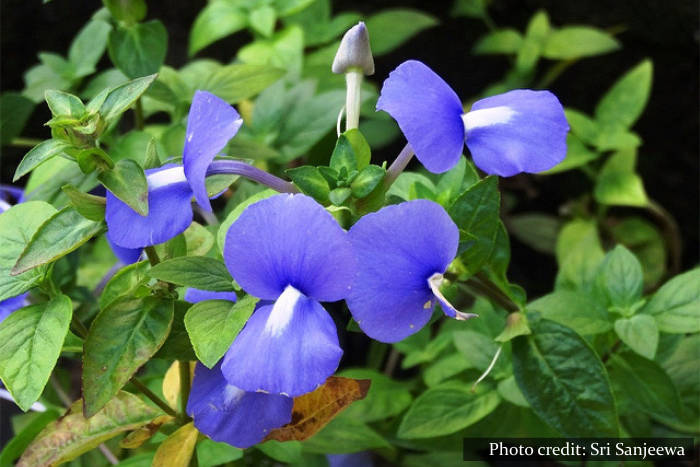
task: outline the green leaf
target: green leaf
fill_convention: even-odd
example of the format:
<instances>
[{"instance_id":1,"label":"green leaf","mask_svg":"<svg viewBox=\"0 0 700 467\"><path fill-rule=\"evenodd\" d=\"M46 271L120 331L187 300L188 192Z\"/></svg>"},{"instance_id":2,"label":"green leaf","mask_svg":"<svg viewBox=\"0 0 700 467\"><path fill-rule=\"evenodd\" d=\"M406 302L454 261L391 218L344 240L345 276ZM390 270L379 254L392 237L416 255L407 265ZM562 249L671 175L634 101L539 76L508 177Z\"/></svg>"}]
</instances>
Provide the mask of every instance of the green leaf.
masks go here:
<instances>
[{"instance_id":1,"label":"green leaf","mask_svg":"<svg viewBox=\"0 0 700 467\"><path fill-rule=\"evenodd\" d=\"M700 391L700 372L697 371L697 356L700 355L700 335L694 333L694 335L683 337L680 342L674 349L671 355L663 359L661 364L673 382L680 394L683 403L682 420L687 422L688 425L694 427L693 432L697 432L700 427L700 419L698 416L700 409L697 396Z\"/></svg>"},{"instance_id":2,"label":"green leaf","mask_svg":"<svg viewBox=\"0 0 700 467\"><path fill-rule=\"evenodd\" d=\"M645 59L619 79L607 92L598 103L595 110L595 119L601 127L627 128L631 127L641 114L645 107L651 90L653 68L651 60Z\"/></svg>"},{"instance_id":3,"label":"green leaf","mask_svg":"<svg viewBox=\"0 0 700 467\"><path fill-rule=\"evenodd\" d=\"M17 275L41 265L52 262L75 250L102 230L102 224L85 218L72 207L68 207L56 213L44 222L33 235L12 269L11 274Z\"/></svg>"},{"instance_id":4,"label":"green leaf","mask_svg":"<svg viewBox=\"0 0 700 467\"><path fill-rule=\"evenodd\" d=\"M515 69L518 74L528 76L532 73L541 55L543 48L550 33L551 29L548 14L544 11L539 11L533 15L528 24L524 39L516 58Z\"/></svg>"},{"instance_id":5,"label":"green leaf","mask_svg":"<svg viewBox=\"0 0 700 467\"><path fill-rule=\"evenodd\" d=\"M530 212L512 216L508 219L507 223L509 230L515 237L535 250L543 253L554 254L557 236L561 227L561 221L557 217L544 213Z\"/></svg>"},{"instance_id":6,"label":"green leaf","mask_svg":"<svg viewBox=\"0 0 700 467\"><path fill-rule=\"evenodd\" d=\"M36 268L19 275L11 276L10 272L22 252L38 228L48 219L56 213L56 209L47 203L40 201L29 201L14 206L0 214L0 258L0 301L16 296L30 289L43 278L46 271L45 267Z\"/></svg>"},{"instance_id":7,"label":"green leaf","mask_svg":"<svg viewBox=\"0 0 700 467\"><path fill-rule=\"evenodd\" d=\"M656 285L666 272L667 254L663 238L655 225L647 220L640 217L626 217L612 227L612 232L615 242L623 244L629 248L641 262L644 275L644 281L646 286Z\"/></svg>"},{"instance_id":8,"label":"green leaf","mask_svg":"<svg viewBox=\"0 0 700 467\"><path fill-rule=\"evenodd\" d=\"M396 179L387 192L387 198L394 196L406 201L416 199L411 195L417 191L413 188L417 185L421 185L427 188L429 192L434 193L436 190L435 184L427 177L425 175L413 172L403 172Z\"/></svg>"},{"instance_id":9,"label":"green leaf","mask_svg":"<svg viewBox=\"0 0 700 467\"><path fill-rule=\"evenodd\" d=\"M354 197L361 199L370 195L381 183L383 181L387 171L382 167L374 165L369 165L360 171L356 178L352 182L350 188Z\"/></svg>"},{"instance_id":10,"label":"green leaf","mask_svg":"<svg viewBox=\"0 0 700 467\"><path fill-rule=\"evenodd\" d=\"M700 331L700 269L696 268L675 277L664 284L654 295L642 310L642 313L653 315L661 332L679 334L691 333Z\"/></svg>"},{"instance_id":11,"label":"green leaf","mask_svg":"<svg viewBox=\"0 0 700 467\"><path fill-rule=\"evenodd\" d=\"M0 144L5 145L9 144L14 138L20 135L33 111L34 107L34 103L29 99L16 92L3 92L0 96Z\"/></svg>"},{"instance_id":12,"label":"green leaf","mask_svg":"<svg viewBox=\"0 0 700 467\"><path fill-rule=\"evenodd\" d=\"M591 335L604 333L612 329L607 309L585 293L572 290L563 289L557 290L534 301L527 305L528 311L537 311L545 318L569 327L581 335Z\"/></svg>"},{"instance_id":13,"label":"green leaf","mask_svg":"<svg viewBox=\"0 0 700 467\"><path fill-rule=\"evenodd\" d=\"M107 403L105 407L91 418L85 418L82 412L83 404L82 400L75 401L66 415L47 426L29 446L18 463L18 467L26 467L56 465L67 462L96 447L107 440L125 432L136 429L146 424L159 415L159 411L145 404L135 395L125 392L120 392Z\"/></svg>"},{"instance_id":14,"label":"green leaf","mask_svg":"<svg viewBox=\"0 0 700 467\"><path fill-rule=\"evenodd\" d=\"M156 297L147 297L143 299L127 299L114 302L98 314L91 326L84 346L82 379L83 383L83 393L86 416L91 417L104 407L120 390L140 367L150 359L162 345L169 334L173 318L173 301L163 301Z\"/></svg>"},{"instance_id":15,"label":"green leaf","mask_svg":"<svg viewBox=\"0 0 700 467\"><path fill-rule=\"evenodd\" d=\"M138 163L131 159L122 159L117 162L113 169L105 171L99 174L98 178L106 188L114 195L142 216L147 216L149 211L148 194L148 185L145 173Z\"/></svg>"},{"instance_id":16,"label":"green leaf","mask_svg":"<svg viewBox=\"0 0 700 467\"><path fill-rule=\"evenodd\" d=\"M285 72L283 69L269 66L270 65L246 64L242 64L238 63L222 67L208 77L202 84L201 89L209 91L214 94L232 104L254 96L263 90L283 76Z\"/></svg>"},{"instance_id":17,"label":"green leaf","mask_svg":"<svg viewBox=\"0 0 700 467\"><path fill-rule=\"evenodd\" d=\"M147 261L141 261L121 268L106 284L99 298L99 306L101 310L105 309L119 298L128 296L135 297L147 296L150 291L145 286L150 279L148 272L151 264Z\"/></svg>"},{"instance_id":18,"label":"green leaf","mask_svg":"<svg viewBox=\"0 0 700 467\"><path fill-rule=\"evenodd\" d=\"M643 207L648 205L648 200L641 177L635 173L634 168L636 161L636 150L624 150L611 155L603 166L594 189L594 197L599 203L610 205L630 206Z\"/></svg>"},{"instance_id":19,"label":"green leaf","mask_svg":"<svg viewBox=\"0 0 700 467\"><path fill-rule=\"evenodd\" d=\"M454 4L451 14L453 16L464 16L472 18L484 18L486 14L486 8L489 0L457 0Z\"/></svg>"},{"instance_id":20,"label":"green leaf","mask_svg":"<svg viewBox=\"0 0 700 467\"><path fill-rule=\"evenodd\" d=\"M431 387L435 386L452 377L459 374L472 366L470 362L466 361L460 353L452 353L433 362L423 371L423 376L426 386Z\"/></svg>"},{"instance_id":21,"label":"green leaf","mask_svg":"<svg viewBox=\"0 0 700 467\"><path fill-rule=\"evenodd\" d=\"M145 18L147 11L147 7L144 0L102 0L105 6L116 20L130 24L138 22Z\"/></svg>"},{"instance_id":22,"label":"green leaf","mask_svg":"<svg viewBox=\"0 0 700 467\"><path fill-rule=\"evenodd\" d=\"M597 282L603 290L612 306L624 310L630 310L632 306L638 302L642 295L643 287L643 277L641 265L635 256L628 249L621 245L619 245L605 256L597 274Z\"/></svg>"},{"instance_id":23,"label":"green leaf","mask_svg":"<svg viewBox=\"0 0 700 467\"><path fill-rule=\"evenodd\" d=\"M110 24L105 21L94 19L86 24L79 32L71 44L68 53L68 60L74 68L74 77L79 78L93 73L96 69L96 65L102 56L106 47L109 34L112 28Z\"/></svg>"},{"instance_id":24,"label":"green leaf","mask_svg":"<svg viewBox=\"0 0 700 467\"><path fill-rule=\"evenodd\" d=\"M516 54L522 45L523 41L523 37L517 30L508 28L506 29L499 29L491 32L484 36L473 46L472 50L474 54Z\"/></svg>"},{"instance_id":25,"label":"green leaf","mask_svg":"<svg viewBox=\"0 0 700 467\"><path fill-rule=\"evenodd\" d=\"M187 254L191 256L204 256L210 251L215 242L213 234L205 227L196 222L192 222L183 234L185 238L187 249Z\"/></svg>"},{"instance_id":26,"label":"green leaf","mask_svg":"<svg viewBox=\"0 0 700 467\"><path fill-rule=\"evenodd\" d=\"M256 65L267 65L272 66L286 70L294 74L299 74L302 68L304 43L302 29L295 25L289 25L269 39L260 39L242 47L238 50L237 58L244 63Z\"/></svg>"},{"instance_id":27,"label":"green leaf","mask_svg":"<svg viewBox=\"0 0 700 467\"><path fill-rule=\"evenodd\" d=\"M62 191L67 195L71 203L82 216L93 221L100 221L104 219L106 201L104 197L92 195L79 190L73 185L67 184L62 187Z\"/></svg>"},{"instance_id":28,"label":"green leaf","mask_svg":"<svg viewBox=\"0 0 700 467\"><path fill-rule=\"evenodd\" d=\"M478 272L489 257L493 248L495 239L498 233L499 225L500 194L498 190L498 181L497 177L490 176L478 182L463 192L450 207L448 212L461 231L460 252L460 257L471 274Z\"/></svg>"},{"instance_id":29,"label":"green leaf","mask_svg":"<svg viewBox=\"0 0 700 467\"><path fill-rule=\"evenodd\" d=\"M330 191L329 195L329 199L333 205L337 206L341 206L351 195L351 189L347 187L340 187L334 189Z\"/></svg>"},{"instance_id":30,"label":"green leaf","mask_svg":"<svg viewBox=\"0 0 700 467\"><path fill-rule=\"evenodd\" d=\"M354 402L344 411L344 416L365 422L371 422L381 420L398 415L410 405L413 399L408 385L394 380L383 374L369 368L356 368L352 369L346 369L339 373L339 376L356 379L370 379L371 383L368 393L364 399Z\"/></svg>"},{"instance_id":31,"label":"green leaf","mask_svg":"<svg viewBox=\"0 0 700 467\"><path fill-rule=\"evenodd\" d=\"M101 105L99 112L104 121L108 124L115 120L125 111L146 91L156 78L158 76L155 74L138 78L118 86L110 91Z\"/></svg>"},{"instance_id":32,"label":"green leaf","mask_svg":"<svg viewBox=\"0 0 700 467\"><path fill-rule=\"evenodd\" d=\"M619 397L628 400L637 409L652 415L658 415L665 417L676 418L680 413L680 398L678 392L669 376L657 363L630 352L611 356L608 368L611 380Z\"/></svg>"},{"instance_id":33,"label":"green leaf","mask_svg":"<svg viewBox=\"0 0 700 467\"><path fill-rule=\"evenodd\" d=\"M0 353L4 356L0 362L0 377L19 407L25 411L40 397L59 356L72 316L72 302L66 295L60 295L49 302L25 307L10 314L0 325Z\"/></svg>"},{"instance_id":34,"label":"green leaf","mask_svg":"<svg viewBox=\"0 0 700 467\"><path fill-rule=\"evenodd\" d=\"M189 52L190 56L212 43L220 39L245 28L247 24L247 19L246 15L235 3L224 0L217 0L209 3L205 8L201 10L195 20L190 34L189 47Z\"/></svg>"},{"instance_id":35,"label":"green leaf","mask_svg":"<svg viewBox=\"0 0 700 467\"><path fill-rule=\"evenodd\" d=\"M255 446L267 456L275 460L288 464L300 463L302 460L302 444L298 441L295 440L282 442L275 440L268 440Z\"/></svg>"},{"instance_id":36,"label":"green leaf","mask_svg":"<svg viewBox=\"0 0 700 467\"><path fill-rule=\"evenodd\" d=\"M648 315L638 314L628 318L623 318L616 320L614 324L615 332L622 341L637 353L649 359L653 359L656 353L659 337L659 331L654 318Z\"/></svg>"},{"instance_id":37,"label":"green leaf","mask_svg":"<svg viewBox=\"0 0 700 467\"><path fill-rule=\"evenodd\" d=\"M184 324L184 318L191 305L190 303L180 300L176 300L174 306L174 314L173 323L169 334L163 345L153 357L159 359L188 361L192 362L197 359L196 355Z\"/></svg>"},{"instance_id":38,"label":"green leaf","mask_svg":"<svg viewBox=\"0 0 700 467\"><path fill-rule=\"evenodd\" d=\"M379 434L363 422L343 415L344 414L330 421L323 429L307 440L302 443L305 451L314 453L331 454L339 454L350 453L379 448L389 448L390 444Z\"/></svg>"},{"instance_id":39,"label":"green leaf","mask_svg":"<svg viewBox=\"0 0 700 467\"><path fill-rule=\"evenodd\" d=\"M370 35L370 42L372 51L375 56L379 56L392 51L425 29L429 28L438 24L438 20L432 16L416 10L404 9L386 9L367 18L366 25Z\"/></svg>"},{"instance_id":40,"label":"green leaf","mask_svg":"<svg viewBox=\"0 0 700 467\"><path fill-rule=\"evenodd\" d=\"M86 110L84 105L80 99L76 96L68 93L56 90L47 90L45 94L46 101L54 117L55 116L69 116L79 118L85 114Z\"/></svg>"},{"instance_id":41,"label":"green leaf","mask_svg":"<svg viewBox=\"0 0 700 467\"><path fill-rule=\"evenodd\" d=\"M288 168L285 172L296 186L304 193L312 197L321 203L327 203L330 190L329 183L323 176L317 167L313 166L303 166L289 169Z\"/></svg>"},{"instance_id":42,"label":"green leaf","mask_svg":"<svg viewBox=\"0 0 700 467\"><path fill-rule=\"evenodd\" d=\"M15 460L20 457L36 436L45 428L47 424L55 420L61 415L55 410L51 409L44 412L39 413L10 440L5 445L0 453L0 466L5 467L9 467L13 465Z\"/></svg>"},{"instance_id":43,"label":"green leaf","mask_svg":"<svg viewBox=\"0 0 700 467\"><path fill-rule=\"evenodd\" d=\"M243 450L222 442L216 442L206 438L197 443L196 451L199 467L214 467L219 466L223 463L228 463L239 459L243 457ZM150 466L150 463L146 467Z\"/></svg>"},{"instance_id":44,"label":"green leaf","mask_svg":"<svg viewBox=\"0 0 700 467\"><path fill-rule=\"evenodd\" d=\"M476 331L464 330L453 333L454 344L458 351L462 353L462 356L476 368L481 371L485 371L489 366L497 352L499 348L499 344L489 337ZM511 371L507 368L507 363L505 358L499 358L490 374L498 380Z\"/></svg>"},{"instance_id":45,"label":"green leaf","mask_svg":"<svg viewBox=\"0 0 700 467\"><path fill-rule=\"evenodd\" d=\"M578 137L583 142L590 145L595 145L601 131L597 122L587 115L577 110L570 108L565 108L565 116L571 128L572 133Z\"/></svg>"},{"instance_id":46,"label":"green leaf","mask_svg":"<svg viewBox=\"0 0 700 467\"><path fill-rule=\"evenodd\" d=\"M566 224L561 230L557 239L556 250L556 258L560 269L557 278L557 284L576 288L592 282L595 277L598 267L604 256L603 251L595 222L582 219L576 219Z\"/></svg>"},{"instance_id":47,"label":"green leaf","mask_svg":"<svg viewBox=\"0 0 700 467\"><path fill-rule=\"evenodd\" d=\"M275 9L269 6L262 6L250 11L249 18L251 28L265 37L269 37L274 30L277 15Z\"/></svg>"},{"instance_id":48,"label":"green leaf","mask_svg":"<svg viewBox=\"0 0 700 467\"><path fill-rule=\"evenodd\" d=\"M160 263L152 267L148 274L152 277L181 286L213 291L233 291L233 281L226 267L221 261L208 257L178 257Z\"/></svg>"},{"instance_id":49,"label":"green leaf","mask_svg":"<svg viewBox=\"0 0 700 467\"><path fill-rule=\"evenodd\" d=\"M429 438L454 433L475 423L493 411L500 402L500 398L495 390L487 384L480 384L473 392L468 384L454 381L442 384L427 390L416 399L403 418L397 432L397 436L402 439Z\"/></svg>"},{"instance_id":50,"label":"green leaf","mask_svg":"<svg viewBox=\"0 0 700 467\"><path fill-rule=\"evenodd\" d=\"M153 20L145 23L140 23L128 26L121 26L113 30L109 35L108 48L109 55L114 65L130 78L138 78L157 73L163 64L166 55L168 38L166 29L159 20Z\"/></svg>"},{"instance_id":51,"label":"green leaf","mask_svg":"<svg viewBox=\"0 0 700 467\"><path fill-rule=\"evenodd\" d=\"M198 359L208 368L212 368L226 352L253 312L257 303L258 299L248 295L235 303L224 300L207 300L195 304L188 310L184 320L187 331Z\"/></svg>"},{"instance_id":52,"label":"green leaf","mask_svg":"<svg viewBox=\"0 0 700 467\"><path fill-rule=\"evenodd\" d=\"M523 407L529 407L529 404L522 393L515 380L515 377L511 375L507 378L500 381L497 388L499 395L504 399L516 405Z\"/></svg>"},{"instance_id":53,"label":"green leaf","mask_svg":"<svg viewBox=\"0 0 700 467\"><path fill-rule=\"evenodd\" d=\"M54 157L63 153L65 149L71 147L71 144L62 140L50 139L40 143L30 150L24 157L18 166L13 177L13 182L16 182L20 178L25 175L44 162Z\"/></svg>"},{"instance_id":54,"label":"green leaf","mask_svg":"<svg viewBox=\"0 0 700 467\"><path fill-rule=\"evenodd\" d=\"M613 37L609 34L601 30L595 28L584 26L569 26L554 30L550 34L545 42L542 54L545 58L567 60L604 54L611 52L620 48L620 43Z\"/></svg>"},{"instance_id":55,"label":"green leaf","mask_svg":"<svg viewBox=\"0 0 700 467\"><path fill-rule=\"evenodd\" d=\"M602 436L617 437L619 432L615 402L604 366L592 348L572 330L555 322L535 317L529 320L533 334L516 338L513 342L513 367L516 380L523 394L537 415L566 437L587 437Z\"/></svg>"}]
</instances>

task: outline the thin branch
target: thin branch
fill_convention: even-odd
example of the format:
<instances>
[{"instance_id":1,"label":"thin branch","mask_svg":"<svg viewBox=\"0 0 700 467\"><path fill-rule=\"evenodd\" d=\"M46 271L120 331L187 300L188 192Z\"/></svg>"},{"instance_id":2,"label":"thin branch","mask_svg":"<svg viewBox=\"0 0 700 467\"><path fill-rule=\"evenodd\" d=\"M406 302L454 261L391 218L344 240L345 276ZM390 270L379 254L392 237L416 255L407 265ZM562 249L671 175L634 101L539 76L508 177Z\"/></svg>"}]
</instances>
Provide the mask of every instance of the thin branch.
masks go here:
<instances>
[{"instance_id":1,"label":"thin branch","mask_svg":"<svg viewBox=\"0 0 700 467\"><path fill-rule=\"evenodd\" d=\"M143 383L135 377L131 378L131 383L143 394L152 401L165 412L165 413L174 417L177 417L177 412L172 409L169 405L158 396L154 393Z\"/></svg>"}]
</instances>

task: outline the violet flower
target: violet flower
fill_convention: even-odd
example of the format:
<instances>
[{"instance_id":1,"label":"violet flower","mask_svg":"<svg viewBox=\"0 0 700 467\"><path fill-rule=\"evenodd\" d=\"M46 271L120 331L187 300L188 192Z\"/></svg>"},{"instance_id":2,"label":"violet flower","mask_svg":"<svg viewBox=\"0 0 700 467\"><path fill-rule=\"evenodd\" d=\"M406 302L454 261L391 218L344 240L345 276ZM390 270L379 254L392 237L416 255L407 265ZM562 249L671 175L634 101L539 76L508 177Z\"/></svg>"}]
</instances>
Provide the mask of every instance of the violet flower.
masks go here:
<instances>
[{"instance_id":1,"label":"violet flower","mask_svg":"<svg viewBox=\"0 0 700 467\"><path fill-rule=\"evenodd\" d=\"M396 342L420 330L430 319L436 302L440 302L443 312L452 318L465 319L475 316L457 311L440 293L439 287L443 279L442 275L457 254L459 229L440 205L429 200L416 200L388 206L376 212L365 215L348 231L358 262L357 274L351 291L346 300L349 309L361 329L373 339L384 342Z\"/></svg>"},{"instance_id":2,"label":"violet flower","mask_svg":"<svg viewBox=\"0 0 700 467\"><path fill-rule=\"evenodd\" d=\"M193 196L203 209L211 211L205 183L207 169L214 158L237 132L243 122L236 110L223 100L205 91L197 91L194 96L188 118L183 159L183 165L169 164L159 168L146 170L146 174L149 191L148 195L149 211L147 216L141 216L107 190L106 211L105 217L108 227L108 238L114 244L122 248L137 249L164 242L183 232L191 223L193 219L191 200Z\"/></svg>"},{"instance_id":3,"label":"violet flower","mask_svg":"<svg viewBox=\"0 0 700 467\"><path fill-rule=\"evenodd\" d=\"M232 225L227 233L224 250L224 260L234 279L249 294L275 303L259 306L226 353L221 368L228 383L247 391L260 391L294 397L311 391L323 383L337 368L342 354L334 321L319 302L343 300L349 292L355 272L355 258L347 234L324 208L309 196L283 194L264 199L248 207Z\"/></svg>"},{"instance_id":4,"label":"violet flower","mask_svg":"<svg viewBox=\"0 0 700 467\"><path fill-rule=\"evenodd\" d=\"M569 129L561 104L550 91L516 90L477 101L472 106L470 111L465 113L459 98L449 85L427 66L419 61L409 60L398 66L384 82L376 108L388 112L397 122L419 160L430 172L439 173L449 170L459 161L465 142L470 151L475 164L486 173L507 177L523 172L535 173L550 169L563 160L566 154L566 135Z\"/></svg>"}]
</instances>

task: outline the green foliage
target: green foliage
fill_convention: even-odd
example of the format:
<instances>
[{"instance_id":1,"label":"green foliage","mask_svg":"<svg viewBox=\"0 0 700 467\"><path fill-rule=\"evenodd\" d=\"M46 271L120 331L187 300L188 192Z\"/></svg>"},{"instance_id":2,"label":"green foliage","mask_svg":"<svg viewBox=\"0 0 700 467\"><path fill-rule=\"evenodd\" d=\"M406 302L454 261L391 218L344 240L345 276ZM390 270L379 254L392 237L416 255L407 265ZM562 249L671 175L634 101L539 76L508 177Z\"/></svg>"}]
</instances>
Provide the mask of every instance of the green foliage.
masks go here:
<instances>
[{"instance_id":1,"label":"green foliage","mask_svg":"<svg viewBox=\"0 0 700 467\"><path fill-rule=\"evenodd\" d=\"M212 291L233 291L233 280L222 262L208 257L183 257L185 256L165 261L151 268L148 274L152 277L163 281L170 282L177 285Z\"/></svg>"}]
</instances>

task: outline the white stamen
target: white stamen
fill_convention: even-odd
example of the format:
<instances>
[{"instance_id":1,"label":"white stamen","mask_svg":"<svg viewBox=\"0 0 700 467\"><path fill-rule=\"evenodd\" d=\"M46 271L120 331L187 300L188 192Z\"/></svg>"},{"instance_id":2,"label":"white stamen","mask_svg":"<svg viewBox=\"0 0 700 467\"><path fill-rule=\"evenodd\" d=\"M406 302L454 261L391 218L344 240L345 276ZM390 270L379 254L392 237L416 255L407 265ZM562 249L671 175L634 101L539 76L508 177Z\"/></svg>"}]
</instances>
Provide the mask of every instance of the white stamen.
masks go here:
<instances>
[{"instance_id":1,"label":"white stamen","mask_svg":"<svg viewBox=\"0 0 700 467\"><path fill-rule=\"evenodd\" d=\"M460 320L465 320L479 316L477 314L460 312L448 301L440 291L440 287L445 279L441 273L434 273L428 280L429 286L435 297L446 305L450 307L455 313L455 319Z\"/></svg>"},{"instance_id":2,"label":"white stamen","mask_svg":"<svg viewBox=\"0 0 700 467\"><path fill-rule=\"evenodd\" d=\"M497 350L489 365L482 375L481 375L473 385L471 389L471 391L475 391L476 387L491 371L495 365L500 355L502 348L502 344Z\"/></svg>"},{"instance_id":3,"label":"white stamen","mask_svg":"<svg viewBox=\"0 0 700 467\"><path fill-rule=\"evenodd\" d=\"M265 325L264 332L271 336L279 336L287 327L291 319L298 301L303 297L302 293L291 285L288 285L276 301Z\"/></svg>"},{"instance_id":4,"label":"white stamen","mask_svg":"<svg viewBox=\"0 0 700 467\"><path fill-rule=\"evenodd\" d=\"M462 117L466 131L482 127L507 123L518 113L510 107L504 106L499 106L490 108L476 110L463 114Z\"/></svg>"},{"instance_id":5,"label":"white stamen","mask_svg":"<svg viewBox=\"0 0 700 467\"><path fill-rule=\"evenodd\" d=\"M184 173L184 166L176 166L148 175L147 180L149 188L152 190L165 186L185 181L187 180Z\"/></svg>"},{"instance_id":6,"label":"white stamen","mask_svg":"<svg viewBox=\"0 0 700 467\"><path fill-rule=\"evenodd\" d=\"M231 405L236 404L244 395L246 392L232 385L226 385L224 392L224 399L226 405Z\"/></svg>"}]
</instances>

